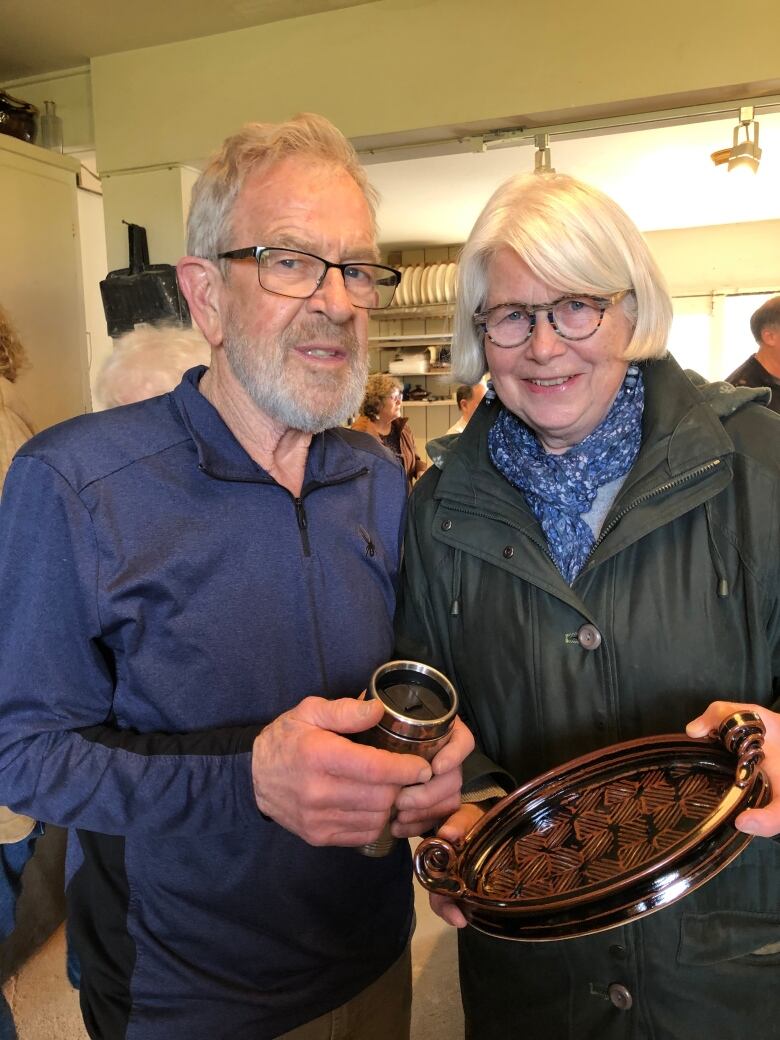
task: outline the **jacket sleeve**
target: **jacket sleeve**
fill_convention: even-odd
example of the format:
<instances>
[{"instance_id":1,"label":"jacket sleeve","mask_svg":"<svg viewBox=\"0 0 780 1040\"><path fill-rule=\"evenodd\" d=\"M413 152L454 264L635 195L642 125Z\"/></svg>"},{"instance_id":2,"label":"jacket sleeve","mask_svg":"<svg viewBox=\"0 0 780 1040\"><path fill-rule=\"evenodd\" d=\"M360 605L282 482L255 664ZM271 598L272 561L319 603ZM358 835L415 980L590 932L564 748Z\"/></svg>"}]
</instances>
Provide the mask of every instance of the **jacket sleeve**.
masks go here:
<instances>
[{"instance_id":1,"label":"jacket sleeve","mask_svg":"<svg viewBox=\"0 0 780 1040\"><path fill-rule=\"evenodd\" d=\"M114 721L112 661L104 643L98 603L99 557L91 516L74 490L54 469L37 458L18 458L10 469L0 510L0 791L0 803L44 821L115 835L141 831L175 833L216 833L259 818L251 781L251 747L260 726L185 733L141 733L119 728Z\"/></svg>"},{"instance_id":2,"label":"jacket sleeve","mask_svg":"<svg viewBox=\"0 0 780 1040\"><path fill-rule=\"evenodd\" d=\"M496 786L509 793L517 785L510 774L479 751L479 734L469 718L468 706L459 681L450 644L446 596L436 597L432 585L434 581L440 586L452 572L452 563L447 569L437 558L436 546L430 535L433 522L433 501L429 493L434 481L432 473L411 495L407 519L401 579L395 619L396 654L399 658L419 661L433 666L448 676L455 686L459 696L459 715L472 730L477 746L463 763L463 792L488 789L492 795Z\"/></svg>"}]
</instances>

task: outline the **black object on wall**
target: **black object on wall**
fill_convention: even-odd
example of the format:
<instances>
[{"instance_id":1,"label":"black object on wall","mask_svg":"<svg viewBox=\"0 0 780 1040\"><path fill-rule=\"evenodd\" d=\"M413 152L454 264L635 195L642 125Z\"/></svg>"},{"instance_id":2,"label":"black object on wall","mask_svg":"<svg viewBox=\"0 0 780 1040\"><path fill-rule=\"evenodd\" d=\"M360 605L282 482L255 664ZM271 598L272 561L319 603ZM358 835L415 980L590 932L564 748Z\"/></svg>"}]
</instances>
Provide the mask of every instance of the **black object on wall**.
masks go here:
<instances>
[{"instance_id":1,"label":"black object on wall","mask_svg":"<svg viewBox=\"0 0 780 1040\"><path fill-rule=\"evenodd\" d=\"M109 272L100 285L108 333L113 338L133 330L137 324L174 324L190 326L191 320L188 305L179 288L175 268L168 264L150 265L146 232L144 226L128 223L129 268Z\"/></svg>"}]
</instances>

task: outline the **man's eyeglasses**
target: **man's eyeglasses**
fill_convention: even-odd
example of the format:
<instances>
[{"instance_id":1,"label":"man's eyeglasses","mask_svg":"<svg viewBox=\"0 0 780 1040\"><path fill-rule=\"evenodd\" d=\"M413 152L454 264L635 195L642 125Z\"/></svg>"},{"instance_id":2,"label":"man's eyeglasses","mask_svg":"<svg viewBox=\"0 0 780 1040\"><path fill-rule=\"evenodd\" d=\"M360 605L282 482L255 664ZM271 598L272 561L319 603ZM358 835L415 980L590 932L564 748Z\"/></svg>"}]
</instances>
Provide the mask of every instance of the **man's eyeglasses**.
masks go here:
<instances>
[{"instance_id":1,"label":"man's eyeglasses","mask_svg":"<svg viewBox=\"0 0 780 1040\"><path fill-rule=\"evenodd\" d=\"M557 335L564 339L576 341L588 339L600 328L606 309L622 300L631 290L624 290L605 297L597 297L585 295L567 295L548 303L536 306L517 303L501 304L473 315L473 324L497 346L505 348L512 348L524 344L531 336L535 327L537 313L544 313Z\"/></svg>"},{"instance_id":2,"label":"man's eyeglasses","mask_svg":"<svg viewBox=\"0 0 780 1040\"><path fill-rule=\"evenodd\" d=\"M253 259L257 262L258 281L261 287L272 293L288 297L303 299L311 297L321 286L329 270L335 268L341 271L348 297L355 307L367 309L381 309L389 307L401 278L401 272L388 266L361 262L333 263L313 254L297 250L258 245L219 253L217 258L230 260Z\"/></svg>"}]
</instances>

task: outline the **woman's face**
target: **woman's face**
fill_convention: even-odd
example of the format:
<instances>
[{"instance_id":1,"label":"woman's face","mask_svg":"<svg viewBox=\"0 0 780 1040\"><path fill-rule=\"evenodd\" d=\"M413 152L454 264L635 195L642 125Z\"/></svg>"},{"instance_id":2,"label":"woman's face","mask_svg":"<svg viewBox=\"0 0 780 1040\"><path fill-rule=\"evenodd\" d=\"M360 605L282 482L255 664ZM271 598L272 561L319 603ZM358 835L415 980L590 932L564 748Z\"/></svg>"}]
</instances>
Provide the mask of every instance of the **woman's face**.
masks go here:
<instances>
[{"instance_id":1,"label":"woman's face","mask_svg":"<svg viewBox=\"0 0 780 1040\"><path fill-rule=\"evenodd\" d=\"M384 398L381 404L377 418L377 422L384 425L391 422L400 416L401 412L402 391L398 390L393 390L391 394Z\"/></svg>"},{"instance_id":2,"label":"woman's face","mask_svg":"<svg viewBox=\"0 0 780 1040\"><path fill-rule=\"evenodd\" d=\"M545 451L561 454L588 436L605 417L624 379L629 363L622 358L634 331L620 304L607 306L600 328L588 339L577 341L560 338L542 311L538 313L532 334L524 344L510 348L497 347L486 335L484 341L488 368L497 393L504 405L535 431ZM489 289L484 309L506 303L534 305L552 302L565 294L538 279L515 253L507 248L497 252L488 270Z\"/></svg>"}]
</instances>

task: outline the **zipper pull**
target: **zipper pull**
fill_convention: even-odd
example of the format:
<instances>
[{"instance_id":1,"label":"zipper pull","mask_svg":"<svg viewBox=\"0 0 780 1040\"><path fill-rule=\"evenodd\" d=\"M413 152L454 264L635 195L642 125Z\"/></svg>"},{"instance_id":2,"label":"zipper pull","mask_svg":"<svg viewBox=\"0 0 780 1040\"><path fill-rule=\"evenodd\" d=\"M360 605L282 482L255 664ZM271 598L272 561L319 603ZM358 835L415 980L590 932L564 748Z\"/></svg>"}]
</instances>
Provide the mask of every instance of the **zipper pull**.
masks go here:
<instances>
[{"instance_id":1,"label":"zipper pull","mask_svg":"<svg viewBox=\"0 0 780 1040\"><path fill-rule=\"evenodd\" d=\"M307 528L307 520L303 500L300 498L295 498L294 500L297 520L300 531L305 531Z\"/></svg>"},{"instance_id":2,"label":"zipper pull","mask_svg":"<svg viewBox=\"0 0 780 1040\"><path fill-rule=\"evenodd\" d=\"M373 558L376 552L374 544L368 532L363 527L359 525L359 531L366 544L366 556Z\"/></svg>"}]
</instances>

